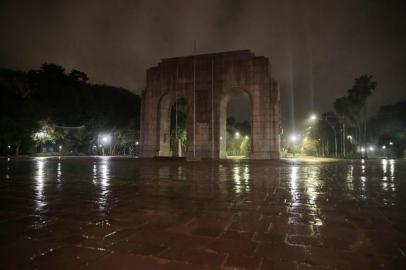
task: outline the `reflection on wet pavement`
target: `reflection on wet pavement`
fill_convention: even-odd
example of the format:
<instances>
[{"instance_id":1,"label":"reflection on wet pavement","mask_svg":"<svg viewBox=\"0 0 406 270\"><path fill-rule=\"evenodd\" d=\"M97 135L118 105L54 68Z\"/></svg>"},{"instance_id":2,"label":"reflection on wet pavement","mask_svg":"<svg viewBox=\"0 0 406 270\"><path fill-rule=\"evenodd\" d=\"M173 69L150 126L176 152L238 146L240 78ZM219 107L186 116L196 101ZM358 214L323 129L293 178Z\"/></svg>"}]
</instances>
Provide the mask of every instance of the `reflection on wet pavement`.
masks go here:
<instances>
[{"instance_id":1,"label":"reflection on wet pavement","mask_svg":"<svg viewBox=\"0 0 406 270\"><path fill-rule=\"evenodd\" d=\"M0 159L0 269L241 269L406 269L406 162L398 160L370 160L338 162L263 161L183 162L113 158L64 158Z\"/></svg>"}]
</instances>

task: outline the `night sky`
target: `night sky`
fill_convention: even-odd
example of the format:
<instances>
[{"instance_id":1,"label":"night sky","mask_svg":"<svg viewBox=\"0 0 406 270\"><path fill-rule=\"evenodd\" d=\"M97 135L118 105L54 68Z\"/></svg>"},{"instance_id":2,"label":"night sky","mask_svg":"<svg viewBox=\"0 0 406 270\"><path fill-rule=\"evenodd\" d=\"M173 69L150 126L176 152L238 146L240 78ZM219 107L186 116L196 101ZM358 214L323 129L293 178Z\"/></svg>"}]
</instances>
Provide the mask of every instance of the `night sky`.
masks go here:
<instances>
[{"instance_id":1,"label":"night sky","mask_svg":"<svg viewBox=\"0 0 406 270\"><path fill-rule=\"evenodd\" d=\"M39 67L44 62L57 63L69 70L75 68L87 73L92 82L103 83L124 87L139 94L145 84L145 70L159 62L161 58L189 55L193 52L193 40L197 40L197 53L206 53L244 49L251 49L255 54L269 57L275 78L280 81L283 110L283 118L285 130L291 129L291 89L294 93L294 115L298 125L312 110L312 89L314 89L314 106L316 113L331 110L334 99L345 94L346 90L351 87L355 77L364 74L374 75L379 85L368 103L370 112L375 111L380 105L393 103L406 97L406 21L404 1L380 0L358 0L248 1L229 0L219 1L202 0L162 1L141 0L115 1L36 1L0 0L0 67L25 70Z\"/></svg>"}]
</instances>

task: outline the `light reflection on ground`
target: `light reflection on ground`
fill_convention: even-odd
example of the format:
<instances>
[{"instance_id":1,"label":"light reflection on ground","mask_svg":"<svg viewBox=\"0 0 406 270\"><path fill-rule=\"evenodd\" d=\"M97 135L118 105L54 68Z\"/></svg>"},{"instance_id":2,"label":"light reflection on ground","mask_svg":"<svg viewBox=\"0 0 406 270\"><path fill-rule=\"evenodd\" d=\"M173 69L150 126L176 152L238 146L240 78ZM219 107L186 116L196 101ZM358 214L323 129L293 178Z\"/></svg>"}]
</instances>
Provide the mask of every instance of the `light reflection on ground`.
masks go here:
<instances>
[{"instance_id":1,"label":"light reflection on ground","mask_svg":"<svg viewBox=\"0 0 406 270\"><path fill-rule=\"evenodd\" d=\"M88 158L60 158L0 159L0 269L22 269L26 268L51 269L120 269L137 267L141 269L216 269L345 269L376 268L405 269L406 233L406 162L398 160L366 160L321 162L317 160L252 161L248 160L189 162L127 159L104 157Z\"/></svg>"}]
</instances>

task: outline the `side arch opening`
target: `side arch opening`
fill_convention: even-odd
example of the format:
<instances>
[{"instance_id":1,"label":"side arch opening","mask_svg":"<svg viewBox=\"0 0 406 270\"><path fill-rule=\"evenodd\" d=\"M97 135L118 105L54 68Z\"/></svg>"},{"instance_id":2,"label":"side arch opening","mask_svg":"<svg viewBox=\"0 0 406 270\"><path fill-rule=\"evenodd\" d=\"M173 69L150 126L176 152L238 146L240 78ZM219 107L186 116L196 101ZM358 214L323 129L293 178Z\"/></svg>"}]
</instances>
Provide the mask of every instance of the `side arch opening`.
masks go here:
<instances>
[{"instance_id":1,"label":"side arch opening","mask_svg":"<svg viewBox=\"0 0 406 270\"><path fill-rule=\"evenodd\" d=\"M184 156L187 150L188 138L188 127L187 123L188 105L185 97L177 97L173 95L167 95L162 98L160 103L159 126L159 149L158 156L176 157L180 157Z\"/></svg>"},{"instance_id":2,"label":"side arch opening","mask_svg":"<svg viewBox=\"0 0 406 270\"><path fill-rule=\"evenodd\" d=\"M252 102L250 96L244 89L238 88L232 88L222 99L220 103L220 149L219 154L220 158L249 158L252 147L251 131L252 129Z\"/></svg>"}]
</instances>

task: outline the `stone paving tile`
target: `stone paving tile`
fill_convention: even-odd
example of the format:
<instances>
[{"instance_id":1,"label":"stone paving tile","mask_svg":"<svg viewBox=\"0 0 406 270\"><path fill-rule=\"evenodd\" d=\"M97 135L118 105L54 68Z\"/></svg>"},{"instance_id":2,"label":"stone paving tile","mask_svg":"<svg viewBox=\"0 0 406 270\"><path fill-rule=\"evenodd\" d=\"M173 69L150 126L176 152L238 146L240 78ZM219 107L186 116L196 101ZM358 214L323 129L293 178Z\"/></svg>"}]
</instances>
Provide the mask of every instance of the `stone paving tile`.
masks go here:
<instances>
[{"instance_id":1,"label":"stone paving tile","mask_svg":"<svg viewBox=\"0 0 406 270\"><path fill-rule=\"evenodd\" d=\"M264 243L260 243L255 253L258 256L266 258L272 260L279 260L297 262L301 262L306 260L308 256L306 253L305 247L301 246L286 245L282 244Z\"/></svg>"},{"instance_id":2,"label":"stone paving tile","mask_svg":"<svg viewBox=\"0 0 406 270\"><path fill-rule=\"evenodd\" d=\"M60 270L69 269L76 269L84 266L95 261L106 253L106 251L95 249L84 248L72 246L65 247L59 248L51 252L45 254L34 259L31 264L34 269L62 269Z\"/></svg>"},{"instance_id":3,"label":"stone paving tile","mask_svg":"<svg viewBox=\"0 0 406 270\"><path fill-rule=\"evenodd\" d=\"M211 270L221 269L211 266L205 266L182 262L153 257L149 257L132 254L114 254L116 253L104 256L96 262L82 268L86 270L101 270L106 269L129 270L133 269L152 270L184 270L188 269L195 270L204 270L213 269Z\"/></svg>"},{"instance_id":4,"label":"stone paving tile","mask_svg":"<svg viewBox=\"0 0 406 270\"><path fill-rule=\"evenodd\" d=\"M224 267L234 269L257 269L259 268L261 264L263 259L261 257L251 256L243 254L230 254L227 258L226 263L225 261Z\"/></svg>"},{"instance_id":5,"label":"stone paving tile","mask_svg":"<svg viewBox=\"0 0 406 270\"><path fill-rule=\"evenodd\" d=\"M258 244L254 242L250 241L238 240L223 238L219 238L207 246L211 249L216 251L220 253L232 254L237 255L242 254L249 255L253 255L256 248L257 248Z\"/></svg>"},{"instance_id":6,"label":"stone paving tile","mask_svg":"<svg viewBox=\"0 0 406 270\"><path fill-rule=\"evenodd\" d=\"M273 259L269 259L265 258L262 263L260 269L263 270L297 270L298 268L298 263L294 261L291 261L281 260L277 258Z\"/></svg>"},{"instance_id":7,"label":"stone paving tile","mask_svg":"<svg viewBox=\"0 0 406 270\"><path fill-rule=\"evenodd\" d=\"M148 256L156 256L160 254L169 247L163 243L145 242L143 242L135 240L125 240L120 242L119 242L109 247L110 250L116 253L130 253Z\"/></svg>"},{"instance_id":8,"label":"stone paving tile","mask_svg":"<svg viewBox=\"0 0 406 270\"><path fill-rule=\"evenodd\" d=\"M49 158L14 161L20 168L11 175L12 181L0 182L0 269L146 269L257 269L405 269L406 247L406 195L402 192L406 186L406 161L395 161L391 183L383 182L384 170L380 161L368 160L363 165L358 161L320 163L316 162L308 163L282 161L168 162L146 160L98 158L56 159ZM0 160L0 176L9 163ZM43 175L38 174L38 162L44 165ZM62 174L57 182L57 168L59 162Z\"/></svg>"},{"instance_id":9,"label":"stone paving tile","mask_svg":"<svg viewBox=\"0 0 406 270\"><path fill-rule=\"evenodd\" d=\"M226 254L218 252L212 249L206 248L197 248L195 247L191 248L187 246L183 247L171 248L159 254L159 257L174 261L189 263L196 265L208 266L219 267L222 265L226 258Z\"/></svg>"},{"instance_id":10,"label":"stone paving tile","mask_svg":"<svg viewBox=\"0 0 406 270\"><path fill-rule=\"evenodd\" d=\"M44 254L48 254L50 250L55 250L61 247L55 243L44 241L38 240L34 240L30 238L24 237L17 237L13 243L6 245L0 245L0 268L13 269L26 269L32 264L32 260Z\"/></svg>"}]
</instances>

